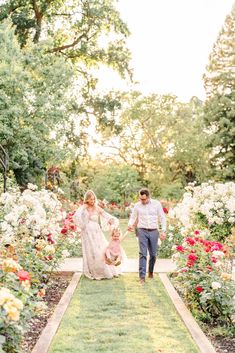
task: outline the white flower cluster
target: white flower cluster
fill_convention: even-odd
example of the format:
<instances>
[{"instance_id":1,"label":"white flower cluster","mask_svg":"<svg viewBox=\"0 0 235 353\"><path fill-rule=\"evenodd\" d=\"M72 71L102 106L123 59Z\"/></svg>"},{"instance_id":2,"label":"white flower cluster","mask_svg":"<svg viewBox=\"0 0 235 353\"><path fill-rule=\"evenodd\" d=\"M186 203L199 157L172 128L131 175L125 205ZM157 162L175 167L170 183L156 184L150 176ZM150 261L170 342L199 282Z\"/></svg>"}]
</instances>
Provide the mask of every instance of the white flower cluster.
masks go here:
<instances>
[{"instance_id":1,"label":"white flower cluster","mask_svg":"<svg viewBox=\"0 0 235 353\"><path fill-rule=\"evenodd\" d=\"M0 217L0 236L1 242L10 244L14 242L16 236L20 234L27 237L34 237L40 235L38 234L47 235L49 232L55 240L60 232L60 226L59 224L65 216L61 210L61 204L53 193L46 190L36 191L36 187L29 185L31 189L26 189L22 194L18 191L7 192L0 195L0 206L1 210Z\"/></svg>"},{"instance_id":2,"label":"white flower cluster","mask_svg":"<svg viewBox=\"0 0 235 353\"><path fill-rule=\"evenodd\" d=\"M216 224L222 224L225 222L231 223L231 227L235 222L235 183L231 182L225 183L219 183L207 182L209 183L204 183L199 186L192 186L188 188L187 192L183 196L183 200L174 208L175 215L187 229L192 227L194 223L195 215L200 214L204 215L209 225Z\"/></svg>"}]
</instances>

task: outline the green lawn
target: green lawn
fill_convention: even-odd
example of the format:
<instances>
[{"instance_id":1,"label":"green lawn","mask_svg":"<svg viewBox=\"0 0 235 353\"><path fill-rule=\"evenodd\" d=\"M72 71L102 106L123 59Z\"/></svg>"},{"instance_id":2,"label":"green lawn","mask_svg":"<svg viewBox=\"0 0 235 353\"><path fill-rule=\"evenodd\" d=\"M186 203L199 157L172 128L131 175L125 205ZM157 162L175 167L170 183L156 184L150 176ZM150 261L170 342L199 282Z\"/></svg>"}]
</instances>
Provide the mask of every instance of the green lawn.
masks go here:
<instances>
[{"instance_id":1,"label":"green lawn","mask_svg":"<svg viewBox=\"0 0 235 353\"><path fill-rule=\"evenodd\" d=\"M125 238L122 243L122 245L125 251L128 258L138 258L139 254L138 245L137 239L134 232L129 232L127 236ZM121 219L120 222L120 227L122 231L123 235L125 233L127 229L127 225L128 221L127 219ZM111 235L107 232L104 233L109 241L110 236Z\"/></svg>"},{"instance_id":2,"label":"green lawn","mask_svg":"<svg viewBox=\"0 0 235 353\"><path fill-rule=\"evenodd\" d=\"M125 274L119 278L111 280L93 281L83 278L78 286L60 327L52 343L49 353L153 353L161 352L166 353L199 353L190 335L176 312L172 303L166 293L158 277L151 281L150 279L144 286L139 285L137 274Z\"/></svg>"}]
</instances>

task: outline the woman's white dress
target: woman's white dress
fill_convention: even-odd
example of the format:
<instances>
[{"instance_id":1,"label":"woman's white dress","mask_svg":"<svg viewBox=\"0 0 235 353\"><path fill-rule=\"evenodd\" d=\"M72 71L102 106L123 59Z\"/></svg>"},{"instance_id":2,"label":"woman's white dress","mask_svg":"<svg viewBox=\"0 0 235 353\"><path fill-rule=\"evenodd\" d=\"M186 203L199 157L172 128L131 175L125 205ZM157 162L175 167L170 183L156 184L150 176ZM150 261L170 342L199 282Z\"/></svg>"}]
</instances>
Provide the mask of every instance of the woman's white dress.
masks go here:
<instances>
[{"instance_id":1,"label":"woman's white dress","mask_svg":"<svg viewBox=\"0 0 235 353\"><path fill-rule=\"evenodd\" d=\"M92 213L88 212L85 206L81 206L76 212L74 216L76 222L81 229L82 252L83 256L83 272L85 276L89 278L98 280L103 279L110 279L114 277L119 275L121 271L119 267L108 265L104 262L104 251L108 244L108 242L105 237L102 230L110 230L109 222L112 218L113 222L112 226L118 226L119 222L118 219L101 210L101 212L95 211Z\"/></svg>"}]
</instances>

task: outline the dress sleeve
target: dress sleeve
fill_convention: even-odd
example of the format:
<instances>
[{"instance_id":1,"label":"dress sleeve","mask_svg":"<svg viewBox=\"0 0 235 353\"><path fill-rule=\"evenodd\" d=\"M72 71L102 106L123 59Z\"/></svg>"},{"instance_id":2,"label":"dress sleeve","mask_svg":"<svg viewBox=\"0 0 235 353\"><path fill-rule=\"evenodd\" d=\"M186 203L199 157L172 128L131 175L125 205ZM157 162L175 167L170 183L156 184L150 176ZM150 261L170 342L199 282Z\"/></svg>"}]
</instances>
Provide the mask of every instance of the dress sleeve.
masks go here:
<instances>
[{"instance_id":1,"label":"dress sleeve","mask_svg":"<svg viewBox=\"0 0 235 353\"><path fill-rule=\"evenodd\" d=\"M86 224L87 224L87 217L85 212L83 211L85 211L84 206L82 206L78 208L74 215L74 219L76 224L82 229L84 229Z\"/></svg>"},{"instance_id":2,"label":"dress sleeve","mask_svg":"<svg viewBox=\"0 0 235 353\"><path fill-rule=\"evenodd\" d=\"M118 218L115 217L111 215L107 212L100 208L99 210L100 218L101 227L103 231L107 231L112 229L113 228L117 228L119 226L119 222ZM110 225L109 221L112 220L112 222Z\"/></svg>"}]
</instances>

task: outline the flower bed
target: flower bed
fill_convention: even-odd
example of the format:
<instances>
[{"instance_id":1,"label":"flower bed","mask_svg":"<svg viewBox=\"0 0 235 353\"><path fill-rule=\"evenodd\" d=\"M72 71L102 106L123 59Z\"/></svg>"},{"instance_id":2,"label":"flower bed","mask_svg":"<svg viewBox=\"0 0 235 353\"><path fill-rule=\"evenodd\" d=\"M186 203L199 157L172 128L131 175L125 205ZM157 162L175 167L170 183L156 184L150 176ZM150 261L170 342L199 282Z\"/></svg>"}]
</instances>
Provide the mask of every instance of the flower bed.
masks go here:
<instances>
[{"instance_id":1,"label":"flower bed","mask_svg":"<svg viewBox=\"0 0 235 353\"><path fill-rule=\"evenodd\" d=\"M0 220L0 312L2 324L0 327L0 351L7 352L17 352L21 343L22 335L25 330L30 319L39 311L47 310L42 300L46 293L49 280L54 270L65 257L69 256L71 251L75 248L80 247L79 231L76 227L72 218L73 214L66 215L62 208L62 204L54 194L45 190L37 191L35 186L29 185L30 188L21 193L17 190L7 193L1 195L0 200L1 207Z\"/></svg>"},{"instance_id":2,"label":"flower bed","mask_svg":"<svg viewBox=\"0 0 235 353\"><path fill-rule=\"evenodd\" d=\"M231 230L235 225L235 183L231 182L225 183L226 184L210 182L211 183L204 183L199 186L195 186L191 185L187 187L187 191L183 196L182 202L179 203L175 208L175 216L181 223L187 231L194 229L205 229L207 236L214 240L223 241L231 234Z\"/></svg>"},{"instance_id":3,"label":"flower bed","mask_svg":"<svg viewBox=\"0 0 235 353\"><path fill-rule=\"evenodd\" d=\"M207 240L197 237L186 237L182 245L175 246L177 252L173 257L176 262L178 270L177 275L174 280L180 283L180 289L190 308L193 314L201 320L205 322L209 322L215 324L223 324L232 325L234 317L234 305L233 296L235 292L235 282L232 280L229 265L226 259L229 255L226 248L220 242Z\"/></svg>"},{"instance_id":4,"label":"flower bed","mask_svg":"<svg viewBox=\"0 0 235 353\"><path fill-rule=\"evenodd\" d=\"M173 247L173 259L176 263L177 267L177 272L172 276L172 280L176 288L195 317L203 323L205 330L209 332L211 337L216 341L216 335L220 336L219 343L222 336L227 336L234 337L235 333L234 327L235 317L235 283L232 279L232 261L234 257L235 241L235 228L233 228L235 211L235 183L220 184L210 183L206 183L199 186L189 186L181 201L175 208L171 215L171 221L178 226L178 230L181 234L182 238L182 242L176 241ZM179 236L176 232L176 239L179 240ZM227 342L225 337L222 339Z\"/></svg>"}]
</instances>

